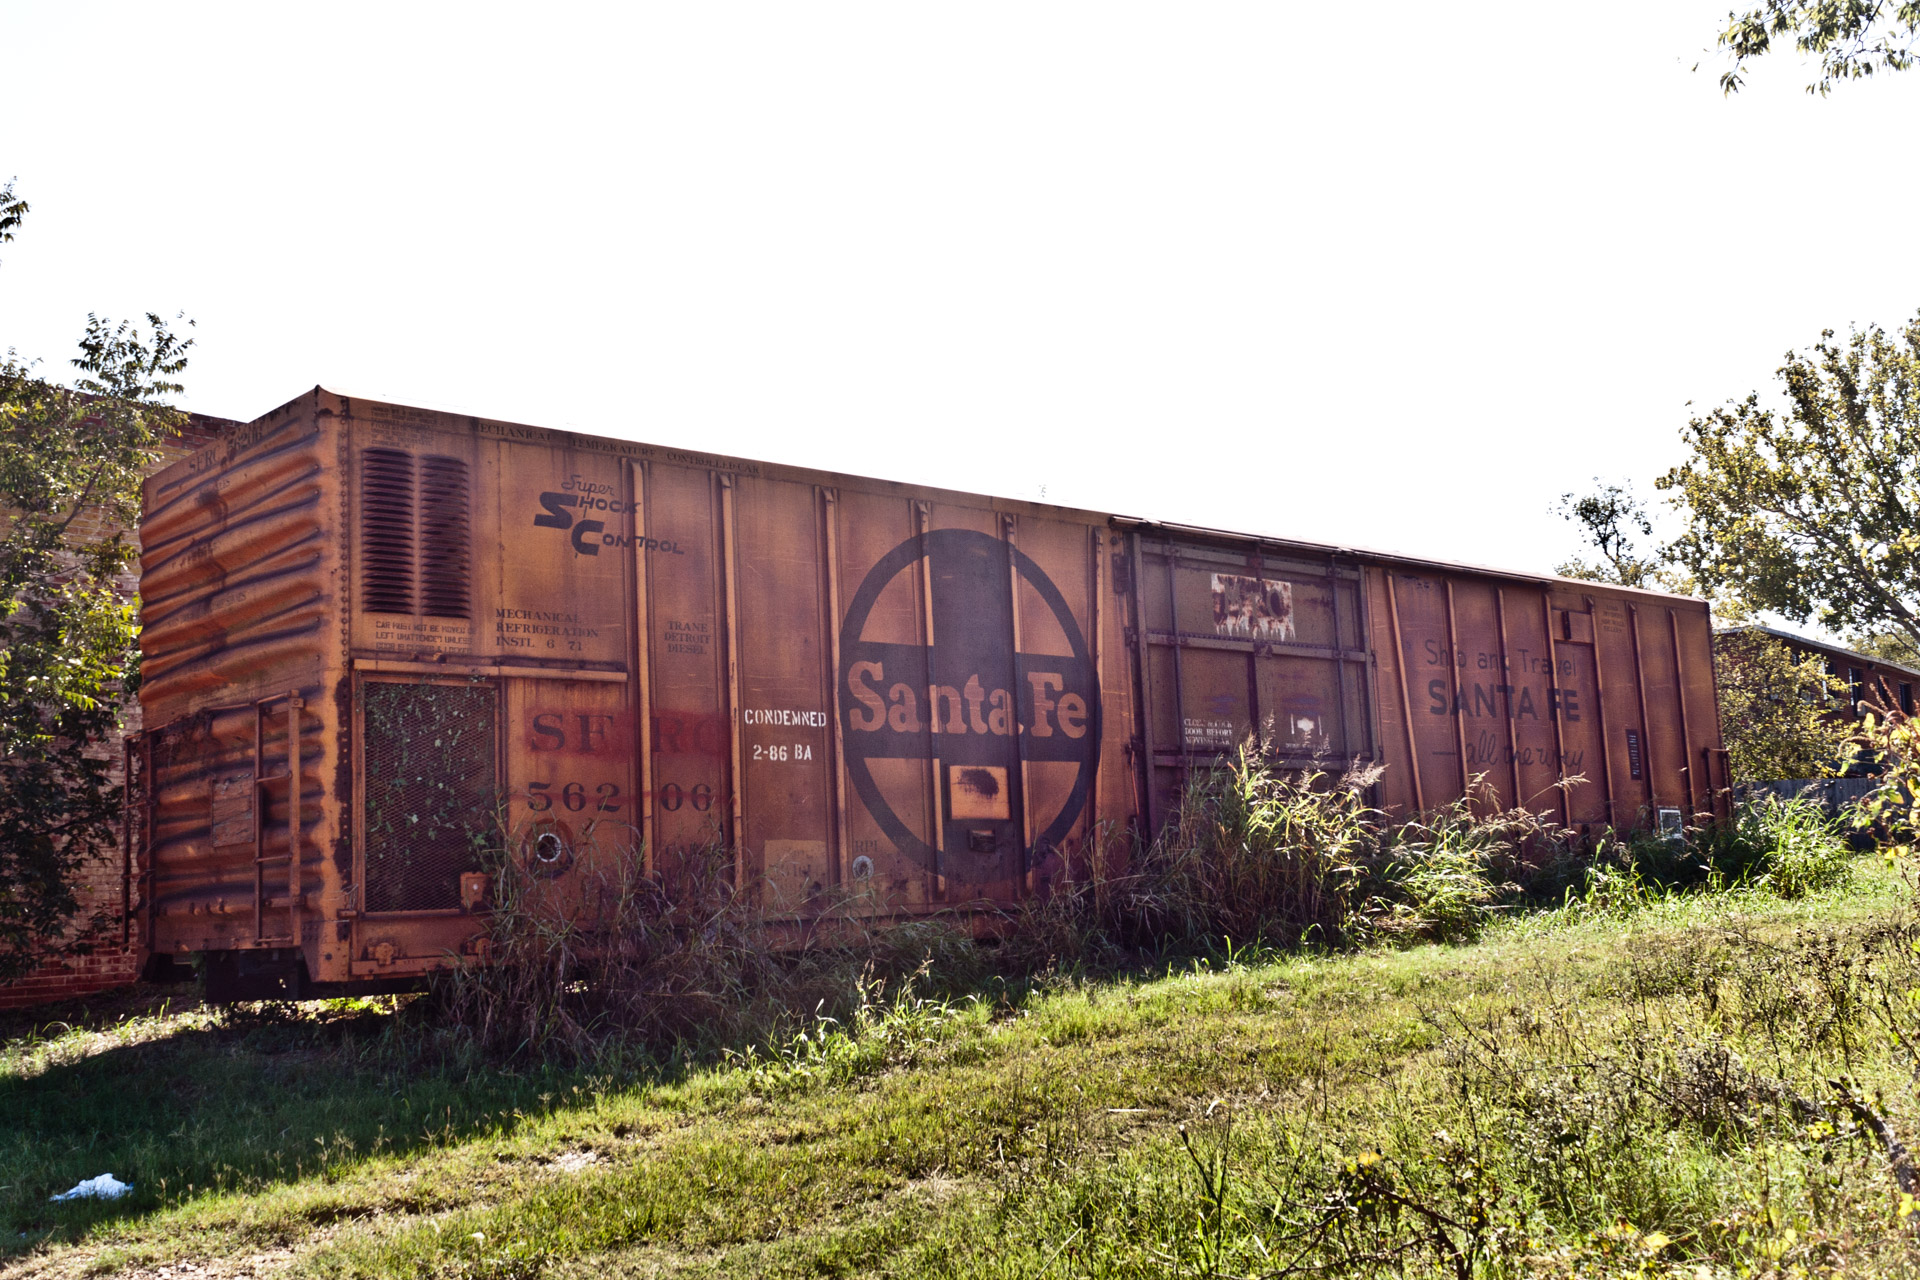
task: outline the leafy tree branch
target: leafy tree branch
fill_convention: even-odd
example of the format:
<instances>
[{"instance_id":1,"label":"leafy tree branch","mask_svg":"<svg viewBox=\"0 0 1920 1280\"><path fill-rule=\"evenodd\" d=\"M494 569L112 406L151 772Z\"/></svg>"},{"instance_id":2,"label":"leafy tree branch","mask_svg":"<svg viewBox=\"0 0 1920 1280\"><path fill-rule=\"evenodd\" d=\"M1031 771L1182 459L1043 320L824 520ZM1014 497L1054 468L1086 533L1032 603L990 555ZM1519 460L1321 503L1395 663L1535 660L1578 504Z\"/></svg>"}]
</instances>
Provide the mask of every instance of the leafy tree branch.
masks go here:
<instances>
[{"instance_id":1,"label":"leafy tree branch","mask_svg":"<svg viewBox=\"0 0 1920 1280\"><path fill-rule=\"evenodd\" d=\"M1759 7L1731 13L1717 43L1731 55L1732 65L1719 78L1724 93L1734 94L1743 86L1746 64L1787 42L1817 63L1817 78L1806 89L1826 96L1838 82L1909 69L1920 46L1920 0L1765 0Z\"/></svg>"},{"instance_id":2,"label":"leafy tree branch","mask_svg":"<svg viewBox=\"0 0 1920 1280\"><path fill-rule=\"evenodd\" d=\"M1578 527L1585 540L1600 553L1599 563L1572 558L1558 566L1555 571L1562 576L1634 587L1659 586L1664 563L1657 553L1642 555L1634 537L1652 537L1653 528L1642 502L1627 487L1595 478L1596 489L1587 495L1563 494L1555 510Z\"/></svg>"}]
</instances>

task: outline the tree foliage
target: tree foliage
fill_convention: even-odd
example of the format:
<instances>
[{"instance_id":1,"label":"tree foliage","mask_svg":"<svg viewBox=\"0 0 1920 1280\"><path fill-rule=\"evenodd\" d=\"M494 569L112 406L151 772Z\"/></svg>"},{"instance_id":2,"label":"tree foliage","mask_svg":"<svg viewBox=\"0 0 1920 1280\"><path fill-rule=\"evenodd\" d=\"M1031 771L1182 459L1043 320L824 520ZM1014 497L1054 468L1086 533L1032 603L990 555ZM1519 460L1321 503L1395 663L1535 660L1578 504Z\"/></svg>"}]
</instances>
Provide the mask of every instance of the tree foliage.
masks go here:
<instances>
[{"instance_id":1,"label":"tree foliage","mask_svg":"<svg viewBox=\"0 0 1920 1280\"><path fill-rule=\"evenodd\" d=\"M1871 830L1889 859L1910 856L1920 839L1920 722L1896 711L1878 715L1870 711L1863 717L1859 736L1864 744L1864 754L1878 765L1879 786L1857 805L1853 820L1856 827Z\"/></svg>"},{"instance_id":2,"label":"tree foliage","mask_svg":"<svg viewBox=\"0 0 1920 1280\"><path fill-rule=\"evenodd\" d=\"M1656 554L1642 555L1634 536L1651 537L1653 529L1642 502L1626 487L1595 478L1596 489L1587 495L1563 494L1555 510L1578 526L1585 540L1599 553L1600 561L1592 562L1574 556L1554 570L1561 576L1633 587L1665 587L1661 574L1665 564Z\"/></svg>"},{"instance_id":3,"label":"tree foliage","mask_svg":"<svg viewBox=\"0 0 1920 1280\"><path fill-rule=\"evenodd\" d=\"M1851 716L1835 714L1834 700L1846 696L1847 685L1827 674L1824 660L1817 654L1798 656L1783 642L1756 630L1730 630L1716 634L1714 647L1722 732L1734 782L1813 778L1833 775L1852 754L1849 744L1855 732Z\"/></svg>"},{"instance_id":4,"label":"tree foliage","mask_svg":"<svg viewBox=\"0 0 1920 1280\"><path fill-rule=\"evenodd\" d=\"M1838 344L1829 330L1809 353L1788 353L1779 372L1788 402L1784 413L1763 406L1757 393L1693 419L1683 433L1692 455L1657 481L1687 519L1687 528L1669 552L1709 590L1732 592L1752 607L1853 632L1895 632L1920 644L1920 322L1919 317L1892 336L1873 326Z\"/></svg>"},{"instance_id":5,"label":"tree foliage","mask_svg":"<svg viewBox=\"0 0 1920 1280\"><path fill-rule=\"evenodd\" d=\"M1920 0L1766 0L1758 7L1730 14L1718 44L1732 56L1732 65L1719 78L1724 93L1736 93L1744 83L1741 74L1747 62L1768 53L1789 39L1798 51L1817 60L1818 75L1807 91L1828 94L1837 82L1908 69L1920 44Z\"/></svg>"},{"instance_id":6,"label":"tree foliage","mask_svg":"<svg viewBox=\"0 0 1920 1280\"><path fill-rule=\"evenodd\" d=\"M1913 668L1920 668L1920 644L1905 632L1890 630L1859 632L1847 637L1847 646L1872 658Z\"/></svg>"},{"instance_id":7,"label":"tree foliage","mask_svg":"<svg viewBox=\"0 0 1920 1280\"><path fill-rule=\"evenodd\" d=\"M115 856L121 792L110 781L110 745L135 673L137 625L134 604L116 581L135 553L123 531L101 539L80 537L87 513L96 511L124 530L138 516L140 484L166 437L177 434L183 415L164 402L177 391L191 341L150 313L145 327L90 316L73 363L80 374L73 387L55 385L10 351L0 362L0 981L17 976L34 964L34 952L56 944L85 949L87 930L68 933L80 908L75 879L90 862ZM9 186L0 191L0 212L11 207L14 227L27 210Z\"/></svg>"},{"instance_id":8,"label":"tree foliage","mask_svg":"<svg viewBox=\"0 0 1920 1280\"><path fill-rule=\"evenodd\" d=\"M29 210L27 203L15 195L14 188L14 179L0 185L0 245L14 240L14 232Z\"/></svg>"}]
</instances>

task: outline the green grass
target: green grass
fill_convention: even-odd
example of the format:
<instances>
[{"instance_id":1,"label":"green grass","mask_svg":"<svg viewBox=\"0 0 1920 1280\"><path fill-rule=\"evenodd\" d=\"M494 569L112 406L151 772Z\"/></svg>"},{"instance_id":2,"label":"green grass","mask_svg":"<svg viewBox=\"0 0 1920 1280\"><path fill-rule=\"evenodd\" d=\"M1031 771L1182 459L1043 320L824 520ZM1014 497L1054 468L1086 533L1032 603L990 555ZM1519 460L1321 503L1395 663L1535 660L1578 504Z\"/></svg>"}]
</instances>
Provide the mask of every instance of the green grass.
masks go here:
<instances>
[{"instance_id":1,"label":"green grass","mask_svg":"<svg viewBox=\"0 0 1920 1280\"><path fill-rule=\"evenodd\" d=\"M1256 954L956 1000L897 998L755 1053L617 1075L422 1062L413 1011L373 1002L304 1006L296 1018L102 1000L53 1026L10 1023L0 1061L0 1264L12 1275L100 1274L173 1262L329 1276L1122 1276L1283 1274L1290 1262L1328 1274L1628 1274L1909 1273L1919 1269L1887 1160L1840 1099L1836 1079L1910 1141L1920 1137L1920 1104L1894 1035L1920 1019L1903 1001L1920 983L1905 885L1869 858L1849 886L1784 900L1766 889L1635 898L1495 919L1475 943L1323 956ZM46 1196L106 1170L136 1185L122 1202L51 1206Z\"/></svg>"}]
</instances>

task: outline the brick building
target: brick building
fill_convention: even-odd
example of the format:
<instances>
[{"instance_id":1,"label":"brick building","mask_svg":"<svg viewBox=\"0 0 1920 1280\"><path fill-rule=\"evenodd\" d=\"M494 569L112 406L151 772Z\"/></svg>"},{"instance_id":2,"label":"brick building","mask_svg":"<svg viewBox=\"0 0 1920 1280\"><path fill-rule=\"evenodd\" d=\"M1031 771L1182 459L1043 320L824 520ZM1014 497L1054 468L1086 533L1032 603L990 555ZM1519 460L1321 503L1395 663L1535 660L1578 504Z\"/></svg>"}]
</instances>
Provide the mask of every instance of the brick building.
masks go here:
<instances>
[{"instance_id":1,"label":"brick building","mask_svg":"<svg viewBox=\"0 0 1920 1280\"><path fill-rule=\"evenodd\" d=\"M91 954L48 958L37 970L11 984L0 986L0 1009L14 1008L85 995L130 983L138 977L143 953L143 939L130 930L124 938L115 931L99 941ZM129 899L137 894L138 869L123 867L119 853L88 866L79 880L80 920L103 908L117 917ZM192 413L179 438L163 445L155 470L220 439L237 422ZM87 509L76 519L69 532L80 542L94 542L110 538L121 526L104 510ZM112 764L113 784L121 785L124 754L120 738L102 747ZM122 712L126 734L137 733L141 726L141 710L137 700L130 700ZM137 593L137 565L121 576L120 587L130 599Z\"/></svg>"},{"instance_id":2,"label":"brick building","mask_svg":"<svg viewBox=\"0 0 1920 1280\"><path fill-rule=\"evenodd\" d=\"M1849 691L1841 711L1857 721L1865 711L1914 713L1916 697L1920 697L1920 669L1864 654L1833 643L1816 640L1779 629L1757 625L1744 625L1717 630L1716 636L1758 634L1783 643L1798 657L1816 655L1823 659L1828 676L1845 682Z\"/></svg>"}]
</instances>

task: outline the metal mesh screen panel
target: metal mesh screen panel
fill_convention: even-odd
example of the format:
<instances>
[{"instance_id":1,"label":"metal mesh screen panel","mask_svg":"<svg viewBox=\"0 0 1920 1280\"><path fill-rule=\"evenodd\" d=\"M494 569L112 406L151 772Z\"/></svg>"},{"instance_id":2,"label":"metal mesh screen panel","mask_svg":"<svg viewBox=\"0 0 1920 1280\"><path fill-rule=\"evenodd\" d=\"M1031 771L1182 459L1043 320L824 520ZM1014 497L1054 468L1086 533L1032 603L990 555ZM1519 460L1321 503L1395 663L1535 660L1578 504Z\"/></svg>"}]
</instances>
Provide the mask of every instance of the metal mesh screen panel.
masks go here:
<instances>
[{"instance_id":1,"label":"metal mesh screen panel","mask_svg":"<svg viewBox=\"0 0 1920 1280\"><path fill-rule=\"evenodd\" d=\"M496 794L496 702L491 686L374 682L363 686L363 769L366 803L365 909L371 913L459 908L461 872L479 869L479 855L493 829Z\"/></svg>"}]
</instances>

